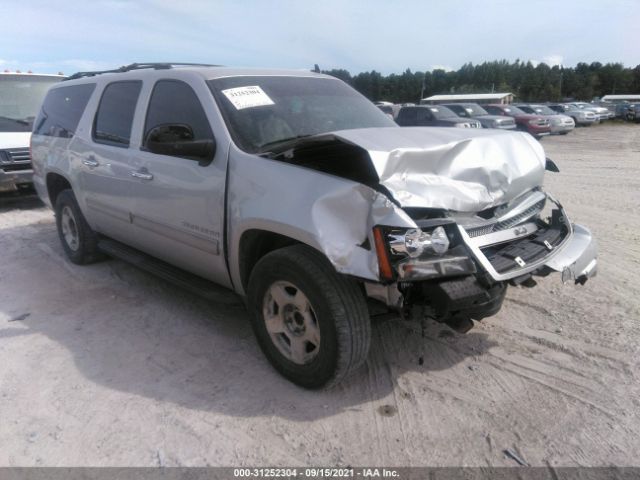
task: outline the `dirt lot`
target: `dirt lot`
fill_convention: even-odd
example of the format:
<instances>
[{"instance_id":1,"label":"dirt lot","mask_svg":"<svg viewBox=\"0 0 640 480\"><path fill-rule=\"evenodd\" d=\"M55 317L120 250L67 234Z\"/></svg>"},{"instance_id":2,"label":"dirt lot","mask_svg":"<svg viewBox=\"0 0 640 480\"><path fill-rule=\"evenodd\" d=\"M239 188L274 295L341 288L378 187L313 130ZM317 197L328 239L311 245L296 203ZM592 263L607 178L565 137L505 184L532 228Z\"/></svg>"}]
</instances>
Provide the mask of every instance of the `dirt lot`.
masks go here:
<instances>
[{"instance_id":1,"label":"dirt lot","mask_svg":"<svg viewBox=\"0 0 640 480\"><path fill-rule=\"evenodd\" d=\"M558 163L562 173L547 175L546 188L562 201L574 221L589 225L600 243L600 273L585 286L562 285L558 276L544 278L534 290L510 288L503 311L461 336L440 325L430 324L424 344L425 363L419 366L422 338L407 326L391 321L375 325L370 360L353 380L332 391L306 392L286 382L269 367L253 339L246 314L230 294L227 304L210 304L119 261L107 261L87 267L77 267L64 260L51 213L32 197L0 197L0 466L303 465L484 466L516 465L502 451L511 447L532 465L640 465L640 328L640 127L636 125L602 125L543 140L548 155Z\"/></svg>"}]
</instances>

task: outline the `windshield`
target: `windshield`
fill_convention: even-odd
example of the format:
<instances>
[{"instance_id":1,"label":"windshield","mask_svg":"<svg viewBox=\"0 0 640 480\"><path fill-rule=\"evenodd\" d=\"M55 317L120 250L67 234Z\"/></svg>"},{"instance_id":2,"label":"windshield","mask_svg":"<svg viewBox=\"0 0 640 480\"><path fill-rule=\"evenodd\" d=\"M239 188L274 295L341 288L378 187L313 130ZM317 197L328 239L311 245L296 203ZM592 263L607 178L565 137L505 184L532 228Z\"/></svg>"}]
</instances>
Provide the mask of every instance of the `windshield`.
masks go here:
<instances>
[{"instance_id":1,"label":"windshield","mask_svg":"<svg viewBox=\"0 0 640 480\"><path fill-rule=\"evenodd\" d=\"M269 152L278 147L302 137L338 130L377 127L392 127L398 125L371 102L341 81L332 78L272 76L243 76L215 79L208 82L232 137L238 147L249 153Z\"/></svg>"},{"instance_id":2,"label":"windshield","mask_svg":"<svg viewBox=\"0 0 640 480\"><path fill-rule=\"evenodd\" d=\"M41 103L50 86L60 81L63 78L53 76L15 75L0 75L0 132L31 132L33 121L38 112Z\"/></svg>"},{"instance_id":3,"label":"windshield","mask_svg":"<svg viewBox=\"0 0 640 480\"><path fill-rule=\"evenodd\" d=\"M487 111L482 108L481 106L472 104L464 105L464 109L468 112L470 116L474 116L489 115Z\"/></svg>"},{"instance_id":4,"label":"windshield","mask_svg":"<svg viewBox=\"0 0 640 480\"><path fill-rule=\"evenodd\" d=\"M558 113L554 111L548 107L543 105L535 105L530 107L538 114L545 115L554 115Z\"/></svg>"},{"instance_id":5,"label":"windshield","mask_svg":"<svg viewBox=\"0 0 640 480\"><path fill-rule=\"evenodd\" d=\"M433 114L436 119L441 119L454 118L458 119L460 117L448 108L443 106L438 106L436 107L428 107Z\"/></svg>"},{"instance_id":6,"label":"windshield","mask_svg":"<svg viewBox=\"0 0 640 480\"><path fill-rule=\"evenodd\" d=\"M526 115L526 113L517 107L511 106L507 106L509 107L503 107L503 111L505 112L509 115Z\"/></svg>"}]
</instances>

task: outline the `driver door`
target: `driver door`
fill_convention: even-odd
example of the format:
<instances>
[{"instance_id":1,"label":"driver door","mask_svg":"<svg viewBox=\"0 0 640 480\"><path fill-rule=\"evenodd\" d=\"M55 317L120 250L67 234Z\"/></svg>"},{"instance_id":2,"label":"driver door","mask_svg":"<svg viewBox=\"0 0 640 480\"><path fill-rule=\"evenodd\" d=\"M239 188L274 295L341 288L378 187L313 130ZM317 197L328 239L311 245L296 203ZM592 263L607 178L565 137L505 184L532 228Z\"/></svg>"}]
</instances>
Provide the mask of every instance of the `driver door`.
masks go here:
<instances>
[{"instance_id":1,"label":"driver door","mask_svg":"<svg viewBox=\"0 0 640 480\"><path fill-rule=\"evenodd\" d=\"M200 100L193 88L182 80L159 80L154 85L150 97L143 129L142 146L135 156L131 175L135 181L131 188L132 202L132 222L138 248L167 262L225 286L231 286L224 258L223 232L224 228L225 184L227 152L217 149L211 158L206 159L169 154L152 153L145 145L159 127L173 126L180 131L190 131L194 140L214 140L212 130Z\"/></svg>"}]
</instances>

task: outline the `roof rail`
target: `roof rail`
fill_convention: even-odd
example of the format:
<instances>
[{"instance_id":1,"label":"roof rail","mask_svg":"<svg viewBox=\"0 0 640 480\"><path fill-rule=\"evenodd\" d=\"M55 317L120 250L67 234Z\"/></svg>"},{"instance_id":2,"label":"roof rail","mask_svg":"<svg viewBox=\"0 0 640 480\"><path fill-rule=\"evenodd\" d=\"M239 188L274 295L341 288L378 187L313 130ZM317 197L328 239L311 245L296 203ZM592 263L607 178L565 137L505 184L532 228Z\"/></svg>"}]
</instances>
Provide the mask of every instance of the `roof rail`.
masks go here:
<instances>
[{"instance_id":1,"label":"roof rail","mask_svg":"<svg viewBox=\"0 0 640 480\"><path fill-rule=\"evenodd\" d=\"M86 77L96 76L97 75L111 73L122 73L135 70L146 69L153 69L157 70L166 69L170 69L177 66L188 66L211 67L217 67L221 65L194 63L165 62L159 63L134 63L111 70L95 71L78 72L66 78L65 80L71 80Z\"/></svg>"}]
</instances>

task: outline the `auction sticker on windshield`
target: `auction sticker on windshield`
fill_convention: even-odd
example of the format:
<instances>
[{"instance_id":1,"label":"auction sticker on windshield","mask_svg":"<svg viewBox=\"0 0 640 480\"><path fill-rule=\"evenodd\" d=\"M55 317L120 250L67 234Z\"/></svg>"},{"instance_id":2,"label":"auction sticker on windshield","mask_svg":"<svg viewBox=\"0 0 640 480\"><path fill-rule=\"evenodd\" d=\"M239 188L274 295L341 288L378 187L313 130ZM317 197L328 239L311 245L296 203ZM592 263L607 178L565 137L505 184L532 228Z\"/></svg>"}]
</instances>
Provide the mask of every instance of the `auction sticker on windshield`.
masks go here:
<instances>
[{"instance_id":1,"label":"auction sticker on windshield","mask_svg":"<svg viewBox=\"0 0 640 480\"><path fill-rule=\"evenodd\" d=\"M254 107L269 105L273 105L274 103L268 95L262 90L260 86L246 86L244 87L240 87L222 90L222 92L234 106L238 110Z\"/></svg>"}]
</instances>

